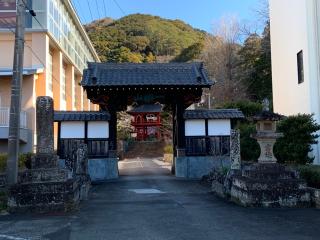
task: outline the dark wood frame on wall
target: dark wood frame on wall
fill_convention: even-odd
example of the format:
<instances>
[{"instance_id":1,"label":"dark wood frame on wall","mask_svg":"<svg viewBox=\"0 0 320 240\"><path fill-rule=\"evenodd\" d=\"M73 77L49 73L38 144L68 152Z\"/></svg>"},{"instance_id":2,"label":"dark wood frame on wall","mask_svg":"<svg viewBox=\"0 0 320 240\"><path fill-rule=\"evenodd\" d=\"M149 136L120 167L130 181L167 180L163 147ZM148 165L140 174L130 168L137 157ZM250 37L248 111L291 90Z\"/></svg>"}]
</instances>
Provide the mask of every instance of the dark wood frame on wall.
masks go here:
<instances>
[{"instance_id":1,"label":"dark wood frame on wall","mask_svg":"<svg viewBox=\"0 0 320 240\"><path fill-rule=\"evenodd\" d=\"M63 111L56 111L54 116L55 120L58 124L58 132L57 153L60 158L64 159L68 157L67 155L72 153L72 149L76 149L78 145L83 143L87 144L88 148L88 154L89 158L107 158L109 155L109 138L88 138L88 122L108 122L110 127L110 117L109 113L105 112L95 112L85 111L81 112ZM84 138L61 138L61 122L84 122Z\"/></svg>"}]
</instances>

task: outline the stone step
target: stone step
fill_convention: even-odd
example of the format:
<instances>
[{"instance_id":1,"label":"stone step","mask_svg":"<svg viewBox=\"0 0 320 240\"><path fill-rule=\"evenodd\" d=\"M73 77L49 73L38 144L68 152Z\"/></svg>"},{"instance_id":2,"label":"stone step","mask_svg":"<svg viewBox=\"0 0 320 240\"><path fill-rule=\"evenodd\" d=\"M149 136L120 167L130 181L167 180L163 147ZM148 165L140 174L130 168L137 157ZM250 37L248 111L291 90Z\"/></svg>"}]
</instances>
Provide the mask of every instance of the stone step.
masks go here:
<instances>
[{"instance_id":1,"label":"stone step","mask_svg":"<svg viewBox=\"0 0 320 240\"><path fill-rule=\"evenodd\" d=\"M237 177L236 176L233 180L232 185L244 190L249 191L253 191L257 190L262 191L289 191L302 190L306 188L307 186L305 182L305 181L298 179L276 179L272 180L268 179L261 180L248 178L241 176Z\"/></svg>"},{"instance_id":2,"label":"stone step","mask_svg":"<svg viewBox=\"0 0 320 240\"><path fill-rule=\"evenodd\" d=\"M260 171L273 172L282 172L286 170L286 167L280 164L274 163L263 164L259 163L255 163L248 166L245 166L245 170L257 171L262 172Z\"/></svg>"},{"instance_id":3,"label":"stone step","mask_svg":"<svg viewBox=\"0 0 320 240\"><path fill-rule=\"evenodd\" d=\"M274 189L270 190L245 190L234 185L233 185L231 189L231 200L235 202L239 203L244 206L257 207L310 207L311 203L310 198L311 200L310 192L305 189L283 189L279 188L275 191Z\"/></svg>"},{"instance_id":4,"label":"stone step","mask_svg":"<svg viewBox=\"0 0 320 240\"><path fill-rule=\"evenodd\" d=\"M266 171L260 171L254 170L248 169L250 170L243 170L242 172L242 176L245 177L253 179L263 180L267 180L286 179L294 179L296 178L296 174L294 172L290 171L285 171L287 170L281 171L274 171L270 170Z\"/></svg>"},{"instance_id":5,"label":"stone step","mask_svg":"<svg viewBox=\"0 0 320 240\"><path fill-rule=\"evenodd\" d=\"M45 182L65 182L68 178L68 170L64 169L54 168L50 168L52 169L38 169L28 170L19 173L19 183L33 183L40 182L38 183Z\"/></svg>"},{"instance_id":6,"label":"stone step","mask_svg":"<svg viewBox=\"0 0 320 240\"><path fill-rule=\"evenodd\" d=\"M81 185L76 181L71 180L66 182L55 182L33 183L26 183L17 185L10 188L9 194L9 198L10 212L22 211L26 209L30 211L45 212L57 210L63 210L68 207L67 204L76 205L80 200L80 189Z\"/></svg>"},{"instance_id":7,"label":"stone step","mask_svg":"<svg viewBox=\"0 0 320 240\"><path fill-rule=\"evenodd\" d=\"M68 181L62 182L46 182L26 183L20 184L13 186L9 189L12 194L23 194L21 195L28 194L32 194L53 193L60 193L71 192L75 190L79 187L79 181L69 180Z\"/></svg>"}]
</instances>

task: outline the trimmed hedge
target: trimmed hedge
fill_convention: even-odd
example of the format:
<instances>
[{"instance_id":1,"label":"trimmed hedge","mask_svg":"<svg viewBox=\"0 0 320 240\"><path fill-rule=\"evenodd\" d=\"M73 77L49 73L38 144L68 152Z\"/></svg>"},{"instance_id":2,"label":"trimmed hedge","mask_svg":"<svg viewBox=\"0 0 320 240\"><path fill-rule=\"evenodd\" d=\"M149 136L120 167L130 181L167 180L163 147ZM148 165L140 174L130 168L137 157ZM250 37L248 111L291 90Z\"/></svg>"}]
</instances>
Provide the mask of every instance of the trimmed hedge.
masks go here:
<instances>
[{"instance_id":1,"label":"trimmed hedge","mask_svg":"<svg viewBox=\"0 0 320 240\"><path fill-rule=\"evenodd\" d=\"M240 131L240 140L241 158L245 161L256 161L259 157L260 153L260 149L259 145L255 139L251 138L251 134L255 133L256 131L256 127L254 123L246 122L242 123L241 123L237 126Z\"/></svg>"},{"instance_id":2,"label":"trimmed hedge","mask_svg":"<svg viewBox=\"0 0 320 240\"><path fill-rule=\"evenodd\" d=\"M300 177L306 181L309 187L320 189L320 166L311 165L307 165L305 166L300 166L299 165L298 170L300 173Z\"/></svg>"},{"instance_id":3,"label":"trimmed hedge","mask_svg":"<svg viewBox=\"0 0 320 240\"><path fill-rule=\"evenodd\" d=\"M312 150L312 144L317 144L317 138L320 136L315 133L320 130L320 125L315 122L313 115L303 114L299 114L299 115L287 117L287 118L279 122L277 127L277 131L283 133L283 137L278 139L274 149L275 155L280 163L293 164L304 165L313 162L314 158L310 158L309 154Z\"/></svg>"},{"instance_id":4,"label":"trimmed hedge","mask_svg":"<svg viewBox=\"0 0 320 240\"><path fill-rule=\"evenodd\" d=\"M238 109L242 111L246 118L249 118L261 112L263 108L262 104L255 102L249 101L243 100L245 101L232 102L226 103L220 108L233 109Z\"/></svg>"},{"instance_id":5,"label":"trimmed hedge","mask_svg":"<svg viewBox=\"0 0 320 240\"><path fill-rule=\"evenodd\" d=\"M0 189L0 212L7 209L7 195L5 191L1 191Z\"/></svg>"},{"instance_id":6,"label":"trimmed hedge","mask_svg":"<svg viewBox=\"0 0 320 240\"><path fill-rule=\"evenodd\" d=\"M277 131L283 133L283 137L279 138L274 148L275 155L279 163L302 165L308 164L313 162L313 159L309 155L312 149L312 145L317 143L317 139L319 136L316 132L320 130L320 125L315 122L313 115L303 114L288 117L278 122ZM255 122L253 122L252 117L262 111L262 105L259 103L246 101L226 103L222 108L237 108L241 110L247 118L239 122L237 127L240 131L241 143L241 156L244 161L257 161L260 153L260 148L255 139L251 139L251 134L256 132L255 127Z\"/></svg>"},{"instance_id":7,"label":"trimmed hedge","mask_svg":"<svg viewBox=\"0 0 320 240\"><path fill-rule=\"evenodd\" d=\"M35 155L32 153L24 153L19 155L19 169L30 168L31 160L31 158ZM6 171L7 159L7 154L0 154L0 173Z\"/></svg>"}]
</instances>

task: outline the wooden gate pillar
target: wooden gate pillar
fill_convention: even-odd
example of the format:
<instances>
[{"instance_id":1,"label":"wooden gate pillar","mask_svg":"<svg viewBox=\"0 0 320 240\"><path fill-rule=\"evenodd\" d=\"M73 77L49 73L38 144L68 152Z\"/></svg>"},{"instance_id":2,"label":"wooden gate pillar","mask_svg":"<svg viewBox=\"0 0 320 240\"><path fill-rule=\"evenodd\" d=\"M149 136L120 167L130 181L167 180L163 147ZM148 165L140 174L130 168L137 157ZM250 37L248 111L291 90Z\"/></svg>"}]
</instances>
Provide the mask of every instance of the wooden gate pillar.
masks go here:
<instances>
[{"instance_id":1,"label":"wooden gate pillar","mask_svg":"<svg viewBox=\"0 0 320 240\"><path fill-rule=\"evenodd\" d=\"M112 108L109 108L110 119L109 124L109 156L110 158L117 157L117 113L116 109Z\"/></svg>"},{"instance_id":2,"label":"wooden gate pillar","mask_svg":"<svg viewBox=\"0 0 320 240\"><path fill-rule=\"evenodd\" d=\"M178 102L176 105L176 125L177 147L177 156L184 156L185 154L185 125L184 116L185 108L183 103L182 102Z\"/></svg>"},{"instance_id":3,"label":"wooden gate pillar","mask_svg":"<svg viewBox=\"0 0 320 240\"><path fill-rule=\"evenodd\" d=\"M173 104L172 110L173 120L173 147L174 159L172 167L172 173L175 174L175 158L181 156L185 156L185 124L184 117L183 117L185 109L184 105L182 101L177 101L177 102Z\"/></svg>"}]
</instances>

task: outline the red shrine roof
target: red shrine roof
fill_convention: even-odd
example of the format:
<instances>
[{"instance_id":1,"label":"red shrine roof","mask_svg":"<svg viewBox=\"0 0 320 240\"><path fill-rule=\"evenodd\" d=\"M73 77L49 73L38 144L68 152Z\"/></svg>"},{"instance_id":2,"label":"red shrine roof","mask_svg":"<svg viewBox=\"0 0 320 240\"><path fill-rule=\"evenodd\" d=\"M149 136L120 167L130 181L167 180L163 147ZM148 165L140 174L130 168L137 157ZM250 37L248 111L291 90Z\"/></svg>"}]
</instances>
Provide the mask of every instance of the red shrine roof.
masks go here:
<instances>
[{"instance_id":1,"label":"red shrine roof","mask_svg":"<svg viewBox=\"0 0 320 240\"><path fill-rule=\"evenodd\" d=\"M128 111L129 115L131 113L157 113L162 112L162 108L161 104L145 104L134 108L134 109Z\"/></svg>"}]
</instances>

